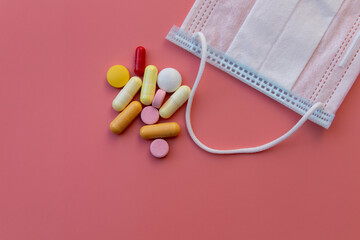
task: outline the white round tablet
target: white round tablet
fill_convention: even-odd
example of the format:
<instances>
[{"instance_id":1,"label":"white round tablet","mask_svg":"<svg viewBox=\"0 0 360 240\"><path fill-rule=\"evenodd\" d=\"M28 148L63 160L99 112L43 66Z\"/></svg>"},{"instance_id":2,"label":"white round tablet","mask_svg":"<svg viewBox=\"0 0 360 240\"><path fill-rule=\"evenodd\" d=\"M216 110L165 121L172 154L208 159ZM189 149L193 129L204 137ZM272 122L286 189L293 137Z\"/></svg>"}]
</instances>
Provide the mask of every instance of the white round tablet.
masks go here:
<instances>
[{"instance_id":1,"label":"white round tablet","mask_svg":"<svg viewBox=\"0 0 360 240\"><path fill-rule=\"evenodd\" d=\"M166 68L162 70L161 70L158 75L157 83L160 89L161 89L169 93L171 93L178 89L181 86L182 80L180 73L175 69L173 68Z\"/></svg>"}]
</instances>

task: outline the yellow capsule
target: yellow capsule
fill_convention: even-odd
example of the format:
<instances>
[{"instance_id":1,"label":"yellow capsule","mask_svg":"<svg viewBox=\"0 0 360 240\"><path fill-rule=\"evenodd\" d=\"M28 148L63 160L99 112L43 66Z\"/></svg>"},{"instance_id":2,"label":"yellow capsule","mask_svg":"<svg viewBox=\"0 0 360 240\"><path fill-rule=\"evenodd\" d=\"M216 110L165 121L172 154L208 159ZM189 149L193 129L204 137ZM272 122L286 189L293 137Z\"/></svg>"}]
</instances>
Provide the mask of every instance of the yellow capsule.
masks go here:
<instances>
[{"instance_id":1,"label":"yellow capsule","mask_svg":"<svg viewBox=\"0 0 360 240\"><path fill-rule=\"evenodd\" d=\"M159 113L161 117L166 119L172 116L188 99L190 95L191 90L188 86L184 85L183 85L175 91L159 110Z\"/></svg>"},{"instance_id":2,"label":"yellow capsule","mask_svg":"<svg viewBox=\"0 0 360 240\"><path fill-rule=\"evenodd\" d=\"M119 134L123 132L130 124L140 113L142 109L142 107L141 103L137 101L133 101L111 122L110 126L110 130L114 133Z\"/></svg>"},{"instance_id":3,"label":"yellow capsule","mask_svg":"<svg viewBox=\"0 0 360 240\"><path fill-rule=\"evenodd\" d=\"M175 122L170 122L168 123L163 123L143 126L140 130L140 136L145 139L165 138L171 137L175 137L179 134L180 130L180 126Z\"/></svg>"},{"instance_id":4,"label":"yellow capsule","mask_svg":"<svg viewBox=\"0 0 360 240\"><path fill-rule=\"evenodd\" d=\"M153 65L148 65L145 69L143 80L143 84L141 89L140 100L144 105L149 105L151 104L155 94L157 77L158 73L158 69Z\"/></svg>"},{"instance_id":5,"label":"yellow capsule","mask_svg":"<svg viewBox=\"0 0 360 240\"><path fill-rule=\"evenodd\" d=\"M112 103L112 106L115 111L121 111L129 104L140 88L142 84L142 82L140 78L138 77L132 77L125 86L119 93L115 98Z\"/></svg>"}]
</instances>

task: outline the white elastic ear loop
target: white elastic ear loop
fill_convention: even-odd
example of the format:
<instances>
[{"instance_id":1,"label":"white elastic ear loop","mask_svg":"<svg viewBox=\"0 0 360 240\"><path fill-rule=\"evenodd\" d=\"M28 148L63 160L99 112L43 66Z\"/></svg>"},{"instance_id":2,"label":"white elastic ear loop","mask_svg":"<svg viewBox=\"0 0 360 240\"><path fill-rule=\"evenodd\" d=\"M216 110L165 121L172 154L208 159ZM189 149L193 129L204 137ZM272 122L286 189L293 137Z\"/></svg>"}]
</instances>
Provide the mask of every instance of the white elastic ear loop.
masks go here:
<instances>
[{"instance_id":1,"label":"white elastic ear loop","mask_svg":"<svg viewBox=\"0 0 360 240\"><path fill-rule=\"evenodd\" d=\"M201 59L199 70L195 81L189 97L186 109L186 125L190 136L197 145L204 150L211 153L218 154L227 154L250 153L254 153L263 151L268 149L278 144L286 139L296 132L307 120L317 109L323 107L323 103L319 102L315 103L303 116L296 124L295 126L291 128L288 132L276 139L270 142L260 146L255 147L235 149L223 150L214 149L207 146L200 141L196 136L192 128L191 121L191 109L194 96L204 70L207 57L207 45L205 37L201 32L198 32L193 35L199 38L201 43L202 54Z\"/></svg>"}]
</instances>

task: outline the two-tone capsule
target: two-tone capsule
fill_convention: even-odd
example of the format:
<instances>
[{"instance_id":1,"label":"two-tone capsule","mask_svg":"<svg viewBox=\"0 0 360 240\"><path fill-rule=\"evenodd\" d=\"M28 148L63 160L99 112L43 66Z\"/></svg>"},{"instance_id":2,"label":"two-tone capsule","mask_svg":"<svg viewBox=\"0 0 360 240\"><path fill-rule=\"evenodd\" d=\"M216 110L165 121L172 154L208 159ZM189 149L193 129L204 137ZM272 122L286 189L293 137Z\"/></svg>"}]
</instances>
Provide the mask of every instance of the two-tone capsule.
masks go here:
<instances>
[{"instance_id":1,"label":"two-tone capsule","mask_svg":"<svg viewBox=\"0 0 360 240\"><path fill-rule=\"evenodd\" d=\"M160 116L165 119L170 118L189 98L191 90L188 86L184 85L183 85L174 92L170 97L163 105L160 109L159 112Z\"/></svg>"},{"instance_id":2,"label":"two-tone capsule","mask_svg":"<svg viewBox=\"0 0 360 240\"><path fill-rule=\"evenodd\" d=\"M143 80L143 84L141 89L140 100L144 105L150 105L152 102L155 94L157 77L158 73L158 69L153 65L150 65L145 68L145 70Z\"/></svg>"},{"instance_id":3,"label":"two-tone capsule","mask_svg":"<svg viewBox=\"0 0 360 240\"><path fill-rule=\"evenodd\" d=\"M135 55L135 65L134 70L135 74L141 77L144 75L145 66L146 52L145 48L141 46L140 46L136 48Z\"/></svg>"},{"instance_id":4,"label":"two-tone capsule","mask_svg":"<svg viewBox=\"0 0 360 240\"><path fill-rule=\"evenodd\" d=\"M141 87L142 86L142 82L140 78L138 77L132 77L122 90L121 89L119 93L112 102L112 106L115 111L121 111L129 104Z\"/></svg>"},{"instance_id":5,"label":"two-tone capsule","mask_svg":"<svg viewBox=\"0 0 360 240\"><path fill-rule=\"evenodd\" d=\"M111 122L110 126L110 130L114 133L119 134L123 132L130 124L140 113L142 109L142 107L141 103L137 101L133 101Z\"/></svg>"}]
</instances>

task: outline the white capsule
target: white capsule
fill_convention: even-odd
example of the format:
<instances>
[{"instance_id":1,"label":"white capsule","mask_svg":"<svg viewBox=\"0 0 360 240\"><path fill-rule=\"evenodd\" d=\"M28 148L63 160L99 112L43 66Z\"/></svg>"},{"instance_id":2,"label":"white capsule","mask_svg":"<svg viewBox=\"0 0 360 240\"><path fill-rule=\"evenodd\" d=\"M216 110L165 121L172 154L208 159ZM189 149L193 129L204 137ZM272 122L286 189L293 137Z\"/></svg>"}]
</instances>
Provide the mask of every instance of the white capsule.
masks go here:
<instances>
[{"instance_id":1,"label":"white capsule","mask_svg":"<svg viewBox=\"0 0 360 240\"><path fill-rule=\"evenodd\" d=\"M142 85L142 82L140 78L135 76L131 78L128 82L115 98L112 103L112 106L115 111L122 111L131 101L139 90Z\"/></svg>"},{"instance_id":2,"label":"white capsule","mask_svg":"<svg viewBox=\"0 0 360 240\"><path fill-rule=\"evenodd\" d=\"M171 93L175 91L180 87L182 82L182 78L180 74L176 69L172 68L166 68L162 70L161 70L158 76L157 85L158 83L159 88L169 93Z\"/></svg>"},{"instance_id":3,"label":"white capsule","mask_svg":"<svg viewBox=\"0 0 360 240\"><path fill-rule=\"evenodd\" d=\"M159 113L161 117L166 119L170 117L186 102L190 95L191 90L188 86L184 85L183 85L175 91L159 110Z\"/></svg>"}]
</instances>

